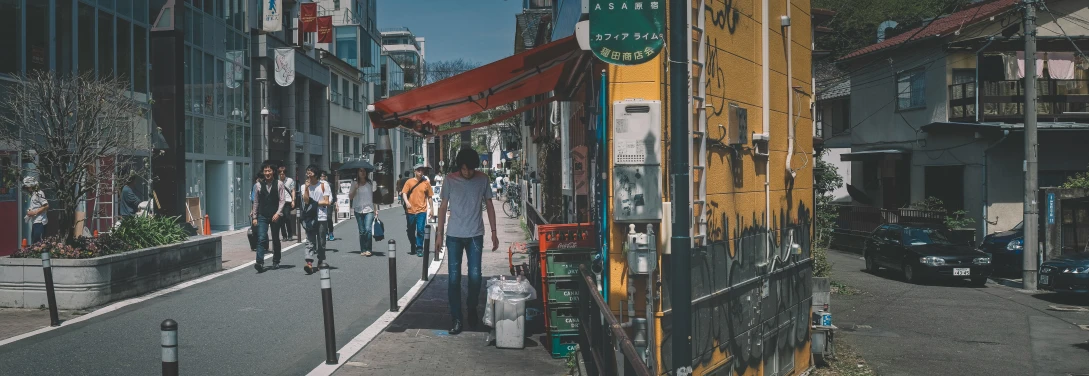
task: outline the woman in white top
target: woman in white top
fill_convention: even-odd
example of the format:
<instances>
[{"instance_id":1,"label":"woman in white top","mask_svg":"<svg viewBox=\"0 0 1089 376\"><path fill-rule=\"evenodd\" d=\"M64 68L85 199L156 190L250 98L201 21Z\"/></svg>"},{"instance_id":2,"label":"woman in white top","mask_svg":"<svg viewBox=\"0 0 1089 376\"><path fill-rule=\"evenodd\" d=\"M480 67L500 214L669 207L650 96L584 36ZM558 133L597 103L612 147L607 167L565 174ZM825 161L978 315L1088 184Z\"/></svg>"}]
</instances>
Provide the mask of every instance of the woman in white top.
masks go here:
<instances>
[{"instance_id":1,"label":"woman in white top","mask_svg":"<svg viewBox=\"0 0 1089 376\"><path fill-rule=\"evenodd\" d=\"M351 207L355 215L356 220L359 233L360 255L369 257L372 256L372 227L376 213L375 207L373 201L373 195L375 187L374 182L370 180L366 169L358 169L357 176L350 189L349 195L351 202Z\"/></svg>"}]
</instances>

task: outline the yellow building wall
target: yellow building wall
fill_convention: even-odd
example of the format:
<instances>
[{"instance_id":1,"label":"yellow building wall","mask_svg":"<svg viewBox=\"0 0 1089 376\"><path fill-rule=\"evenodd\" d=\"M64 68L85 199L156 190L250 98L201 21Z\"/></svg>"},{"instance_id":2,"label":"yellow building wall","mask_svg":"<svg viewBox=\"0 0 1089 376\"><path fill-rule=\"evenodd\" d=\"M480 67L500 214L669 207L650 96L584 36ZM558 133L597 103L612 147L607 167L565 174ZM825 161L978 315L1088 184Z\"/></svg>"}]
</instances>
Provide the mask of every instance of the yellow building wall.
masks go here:
<instances>
[{"instance_id":1,"label":"yellow building wall","mask_svg":"<svg viewBox=\"0 0 1089 376\"><path fill-rule=\"evenodd\" d=\"M708 248L693 251L693 299L729 288L728 292L693 307L694 376L730 368L740 375L763 375L766 367L779 368L779 375L799 375L811 366L809 331L811 263L809 259L813 202L812 86L810 0L768 1L769 61L762 58L762 0L708 0L701 11L692 13L705 17L708 121L707 126L711 140L724 136L718 124L729 125L727 105L733 103L747 110L749 134L763 132L763 64L769 66L769 157L754 156L752 140L735 155L726 148L710 148L707 155ZM663 100L663 139L668 139L667 61L664 52L654 61L635 67L608 67L608 103L633 98ZM627 270L622 248L627 225L611 223L609 304L615 314L627 309ZM669 316L662 314L659 306L654 328L655 359L670 351ZM779 17L787 14L788 4L791 18L790 36L792 77L788 88L786 46ZM637 278L636 316L643 316L643 281ZM788 152L788 125L795 128L793 152ZM790 255L788 243L799 244L802 255ZM764 234L771 236L772 255L769 259ZM797 176L791 178L786 167L788 158ZM669 271L658 269L666 274L662 289L668 289ZM669 201L668 185L664 183L663 199ZM663 174L668 174L669 162L662 160ZM692 10L698 10L700 2L692 0ZM795 97L792 112L788 105L790 96ZM658 375L667 372L658 361ZM669 144L663 144L663 154L668 156ZM761 294L766 279L768 297ZM771 224L766 222L769 207Z\"/></svg>"}]
</instances>

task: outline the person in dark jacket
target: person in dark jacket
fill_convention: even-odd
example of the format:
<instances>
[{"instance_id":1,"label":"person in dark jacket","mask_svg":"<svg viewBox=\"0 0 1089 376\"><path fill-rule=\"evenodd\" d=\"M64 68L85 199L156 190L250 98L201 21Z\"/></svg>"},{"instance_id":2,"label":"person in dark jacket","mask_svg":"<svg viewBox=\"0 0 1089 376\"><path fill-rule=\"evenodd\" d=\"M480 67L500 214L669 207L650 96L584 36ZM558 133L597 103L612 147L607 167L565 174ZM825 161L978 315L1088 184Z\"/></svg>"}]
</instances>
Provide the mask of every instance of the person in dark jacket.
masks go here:
<instances>
[{"instance_id":1,"label":"person in dark jacket","mask_svg":"<svg viewBox=\"0 0 1089 376\"><path fill-rule=\"evenodd\" d=\"M121 197L121 204L119 210L119 214L123 221L136 215L139 209L139 205L141 201L133 189L137 180L136 176L130 176L127 180L125 185L122 190Z\"/></svg>"},{"instance_id":2,"label":"person in dark jacket","mask_svg":"<svg viewBox=\"0 0 1089 376\"><path fill-rule=\"evenodd\" d=\"M275 166L267 162L261 167L263 180L255 184L255 199L251 211L252 224L255 225L258 239L256 261L254 266L258 273L264 272L264 255L266 251L270 224L276 224L280 220L287 193L282 182L277 179L275 173ZM271 268L275 269L279 267L281 255L280 231L272 231L273 264Z\"/></svg>"}]
</instances>

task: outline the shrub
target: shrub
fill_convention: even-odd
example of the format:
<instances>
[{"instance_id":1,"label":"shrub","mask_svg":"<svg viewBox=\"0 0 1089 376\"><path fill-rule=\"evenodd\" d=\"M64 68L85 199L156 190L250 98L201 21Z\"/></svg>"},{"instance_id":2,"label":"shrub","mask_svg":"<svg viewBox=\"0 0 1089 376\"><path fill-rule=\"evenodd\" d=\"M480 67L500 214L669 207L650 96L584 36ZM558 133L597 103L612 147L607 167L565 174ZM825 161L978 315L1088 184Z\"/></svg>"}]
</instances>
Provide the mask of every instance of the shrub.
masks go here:
<instances>
[{"instance_id":1,"label":"shrub","mask_svg":"<svg viewBox=\"0 0 1089 376\"><path fill-rule=\"evenodd\" d=\"M53 237L47 238L26 248L17 250L12 257L21 258L38 258L44 252L49 252L52 259L80 259L100 257L127 251L132 249L117 238L108 234L103 234L96 238L77 238L67 243L60 237Z\"/></svg>"},{"instance_id":2,"label":"shrub","mask_svg":"<svg viewBox=\"0 0 1089 376\"><path fill-rule=\"evenodd\" d=\"M117 228L113 230L112 235L132 249L139 249L171 244L177 243L186 239L187 235L179 223L178 217L140 216L124 220Z\"/></svg>"}]
</instances>

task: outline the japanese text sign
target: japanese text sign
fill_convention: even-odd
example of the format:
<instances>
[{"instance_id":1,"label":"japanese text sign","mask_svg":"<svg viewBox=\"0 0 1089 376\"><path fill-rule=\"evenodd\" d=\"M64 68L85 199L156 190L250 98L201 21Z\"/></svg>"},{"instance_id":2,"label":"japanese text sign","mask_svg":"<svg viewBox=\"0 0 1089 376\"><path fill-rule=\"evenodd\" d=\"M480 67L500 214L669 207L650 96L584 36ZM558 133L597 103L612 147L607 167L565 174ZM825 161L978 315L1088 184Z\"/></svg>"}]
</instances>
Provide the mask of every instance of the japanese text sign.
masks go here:
<instances>
[{"instance_id":1,"label":"japanese text sign","mask_svg":"<svg viewBox=\"0 0 1089 376\"><path fill-rule=\"evenodd\" d=\"M665 43L664 33L666 0L589 0L590 32L589 40L592 52L601 60L614 65L635 65L647 62L655 57L663 50Z\"/></svg>"}]
</instances>

